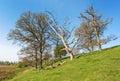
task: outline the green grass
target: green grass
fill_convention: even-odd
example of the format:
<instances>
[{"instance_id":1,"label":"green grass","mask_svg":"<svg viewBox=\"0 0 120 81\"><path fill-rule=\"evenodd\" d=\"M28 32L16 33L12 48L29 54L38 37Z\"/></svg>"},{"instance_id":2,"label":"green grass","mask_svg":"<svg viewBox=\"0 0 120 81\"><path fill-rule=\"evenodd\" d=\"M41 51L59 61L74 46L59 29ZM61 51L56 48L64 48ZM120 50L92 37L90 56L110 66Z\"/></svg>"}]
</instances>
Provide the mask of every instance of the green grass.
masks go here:
<instances>
[{"instance_id":1,"label":"green grass","mask_svg":"<svg viewBox=\"0 0 120 81\"><path fill-rule=\"evenodd\" d=\"M77 55L73 61L69 61L68 59L65 59L67 62L61 66L58 67L54 69L48 70L41 70L40 72L35 70L36 69L29 69L25 71L24 71L15 77L11 80L8 81L120 81L120 46L119 46L117 47L106 49L100 52L96 52L82 55Z\"/></svg>"}]
</instances>

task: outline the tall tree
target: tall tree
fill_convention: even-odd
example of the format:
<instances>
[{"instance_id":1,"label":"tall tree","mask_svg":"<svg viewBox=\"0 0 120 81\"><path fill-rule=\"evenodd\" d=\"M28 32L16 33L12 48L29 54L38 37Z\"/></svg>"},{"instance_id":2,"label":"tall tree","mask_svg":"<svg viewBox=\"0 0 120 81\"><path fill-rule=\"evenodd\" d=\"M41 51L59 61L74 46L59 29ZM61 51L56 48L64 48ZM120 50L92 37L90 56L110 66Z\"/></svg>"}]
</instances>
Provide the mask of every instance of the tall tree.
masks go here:
<instances>
[{"instance_id":1,"label":"tall tree","mask_svg":"<svg viewBox=\"0 0 120 81\"><path fill-rule=\"evenodd\" d=\"M94 9L93 6L90 6L89 8L85 10L85 14L83 16L83 13L79 14L81 15L79 16L85 20L87 20L92 23L92 26L94 30L97 42L98 47L100 51L102 50L101 45L100 37L103 35L104 31L105 30L107 25L111 22L111 19L108 18L104 20L102 19L102 15L100 14L99 16L97 13Z\"/></svg>"},{"instance_id":2,"label":"tall tree","mask_svg":"<svg viewBox=\"0 0 120 81\"><path fill-rule=\"evenodd\" d=\"M23 43L27 45L29 44L34 45L36 45L37 44L39 48L40 58L40 68L42 68L42 55L45 49L48 44L46 43L50 43L48 41L49 37L49 33L50 29L48 26L48 23L46 23L47 16L45 14L41 13L39 14L30 12L30 11L23 13L18 21L17 20L16 28L12 30L11 31L8 35L8 39L13 40L20 43L20 44L22 43L23 45Z\"/></svg>"}]
</instances>

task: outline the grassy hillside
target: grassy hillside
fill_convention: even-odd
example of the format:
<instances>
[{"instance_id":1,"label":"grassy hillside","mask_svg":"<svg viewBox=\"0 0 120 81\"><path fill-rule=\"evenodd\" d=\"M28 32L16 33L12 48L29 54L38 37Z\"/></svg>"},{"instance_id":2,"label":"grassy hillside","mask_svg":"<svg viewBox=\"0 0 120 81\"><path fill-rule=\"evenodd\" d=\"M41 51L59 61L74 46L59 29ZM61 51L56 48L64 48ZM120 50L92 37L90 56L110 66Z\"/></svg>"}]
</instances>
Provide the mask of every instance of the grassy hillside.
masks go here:
<instances>
[{"instance_id":1,"label":"grassy hillside","mask_svg":"<svg viewBox=\"0 0 120 81\"><path fill-rule=\"evenodd\" d=\"M48 70L43 70L39 72L34 70L34 69L25 70L25 71L21 73L11 80L9 81L120 81L120 46L112 48L111 48L104 50L101 52L97 52L81 55L76 56L74 60L72 61L67 60L69 59L65 59L67 62L61 66L58 67L54 69Z\"/></svg>"}]
</instances>

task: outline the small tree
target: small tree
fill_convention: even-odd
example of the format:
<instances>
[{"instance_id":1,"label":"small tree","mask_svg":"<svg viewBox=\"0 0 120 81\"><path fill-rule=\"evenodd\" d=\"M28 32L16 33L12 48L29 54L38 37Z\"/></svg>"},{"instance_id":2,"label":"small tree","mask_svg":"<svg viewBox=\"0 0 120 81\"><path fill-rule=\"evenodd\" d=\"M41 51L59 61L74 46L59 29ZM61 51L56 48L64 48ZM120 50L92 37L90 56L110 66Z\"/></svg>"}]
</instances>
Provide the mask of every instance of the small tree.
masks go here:
<instances>
[{"instance_id":1,"label":"small tree","mask_svg":"<svg viewBox=\"0 0 120 81\"><path fill-rule=\"evenodd\" d=\"M31 66L35 66L36 70L38 66L38 61L39 59L38 59L38 56L39 56L39 51L38 51L39 47L37 47L36 45L28 45L27 47L24 47L19 52L18 55L23 57L21 57L21 61L24 61L23 63L31 65ZM34 63L32 64L32 63ZM26 61L26 62L25 61ZM28 62L28 63L27 63ZM29 63L30 63L30 64ZM34 65L33 65L34 64Z\"/></svg>"},{"instance_id":2,"label":"small tree","mask_svg":"<svg viewBox=\"0 0 120 81\"><path fill-rule=\"evenodd\" d=\"M54 55L56 59L57 58L61 59L63 55L64 57L66 55L66 51L62 49L64 49L65 48L63 44L59 44L59 45L55 47L54 51Z\"/></svg>"}]
</instances>

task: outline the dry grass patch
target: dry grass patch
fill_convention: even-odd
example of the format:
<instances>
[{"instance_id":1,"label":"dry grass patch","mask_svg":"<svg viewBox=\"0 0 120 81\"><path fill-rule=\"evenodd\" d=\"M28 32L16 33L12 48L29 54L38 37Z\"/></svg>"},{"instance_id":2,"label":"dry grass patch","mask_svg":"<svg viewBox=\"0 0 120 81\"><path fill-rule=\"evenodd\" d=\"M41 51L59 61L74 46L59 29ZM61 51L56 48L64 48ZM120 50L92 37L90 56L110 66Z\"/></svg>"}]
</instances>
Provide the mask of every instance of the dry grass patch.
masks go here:
<instances>
[{"instance_id":1,"label":"dry grass patch","mask_svg":"<svg viewBox=\"0 0 120 81\"><path fill-rule=\"evenodd\" d=\"M0 81L4 81L3 80L11 78L14 73L15 75L16 67L14 66L0 66Z\"/></svg>"}]
</instances>

